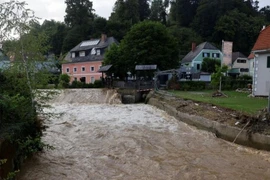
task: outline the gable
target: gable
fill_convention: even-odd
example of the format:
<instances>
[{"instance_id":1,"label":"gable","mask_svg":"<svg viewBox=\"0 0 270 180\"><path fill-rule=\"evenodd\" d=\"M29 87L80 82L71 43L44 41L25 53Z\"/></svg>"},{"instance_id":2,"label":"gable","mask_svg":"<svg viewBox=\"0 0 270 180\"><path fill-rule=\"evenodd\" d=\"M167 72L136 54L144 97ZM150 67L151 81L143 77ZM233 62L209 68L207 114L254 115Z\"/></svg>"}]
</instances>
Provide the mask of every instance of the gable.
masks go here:
<instances>
[{"instance_id":1,"label":"gable","mask_svg":"<svg viewBox=\"0 0 270 180\"><path fill-rule=\"evenodd\" d=\"M255 42L253 49L252 47L252 51L268 50L270 50L270 26L267 27L261 31L257 39L256 44Z\"/></svg>"},{"instance_id":2,"label":"gable","mask_svg":"<svg viewBox=\"0 0 270 180\"><path fill-rule=\"evenodd\" d=\"M206 42L202 43L196 47L194 51L190 51L182 60L181 63L186 63L191 62L195 59L200 56L200 60L201 58L201 53L204 52L220 52L219 49L214 46L210 43L209 42ZM211 53L210 58L213 58Z\"/></svg>"}]
</instances>

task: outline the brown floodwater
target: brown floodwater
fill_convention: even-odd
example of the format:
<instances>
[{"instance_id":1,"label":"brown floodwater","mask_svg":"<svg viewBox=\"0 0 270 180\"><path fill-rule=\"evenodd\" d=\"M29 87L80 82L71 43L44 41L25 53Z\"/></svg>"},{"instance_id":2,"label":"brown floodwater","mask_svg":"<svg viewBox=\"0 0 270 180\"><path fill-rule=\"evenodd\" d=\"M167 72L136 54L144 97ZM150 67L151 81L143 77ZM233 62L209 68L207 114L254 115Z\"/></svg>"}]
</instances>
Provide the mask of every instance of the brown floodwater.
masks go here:
<instances>
[{"instance_id":1,"label":"brown floodwater","mask_svg":"<svg viewBox=\"0 0 270 180\"><path fill-rule=\"evenodd\" d=\"M75 90L61 94L51 103L52 107L44 111L56 114L46 121L47 129L42 140L56 148L36 155L26 162L20 173L19 180L26 180L111 180L167 180L198 179L205 180L220 179L224 180L239 179L256 180L270 179L270 152L256 150L227 142L217 138L211 133L200 130L181 122L164 112L149 105L143 104L124 105L116 101L112 103L103 103L111 101L114 95L98 90ZM105 100L97 96L107 97ZM95 100L89 102L91 98Z\"/></svg>"}]
</instances>

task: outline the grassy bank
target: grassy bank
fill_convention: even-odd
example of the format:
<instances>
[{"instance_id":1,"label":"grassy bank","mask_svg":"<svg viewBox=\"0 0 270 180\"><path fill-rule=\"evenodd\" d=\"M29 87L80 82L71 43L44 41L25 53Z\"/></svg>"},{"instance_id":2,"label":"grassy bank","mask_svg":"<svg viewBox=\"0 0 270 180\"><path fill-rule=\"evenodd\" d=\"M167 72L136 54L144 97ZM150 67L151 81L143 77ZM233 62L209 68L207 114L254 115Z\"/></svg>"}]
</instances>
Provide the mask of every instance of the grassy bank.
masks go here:
<instances>
[{"instance_id":1,"label":"grassy bank","mask_svg":"<svg viewBox=\"0 0 270 180\"><path fill-rule=\"evenodd\" d=\"M187 99L203 102L210 103L214 105L215 105L228 108L235 110L244 112L250 114L255 114L260 110L261 110L267 107L268 102L267 98L260 98L248 97L247 93L238 92L234 91L224 91L222 92L228 96L226 97L212 97L213 91L198 91L200 92L194 91L168 91L171 93L177 96L182 98Z\"/></svg>"}]
</instances>

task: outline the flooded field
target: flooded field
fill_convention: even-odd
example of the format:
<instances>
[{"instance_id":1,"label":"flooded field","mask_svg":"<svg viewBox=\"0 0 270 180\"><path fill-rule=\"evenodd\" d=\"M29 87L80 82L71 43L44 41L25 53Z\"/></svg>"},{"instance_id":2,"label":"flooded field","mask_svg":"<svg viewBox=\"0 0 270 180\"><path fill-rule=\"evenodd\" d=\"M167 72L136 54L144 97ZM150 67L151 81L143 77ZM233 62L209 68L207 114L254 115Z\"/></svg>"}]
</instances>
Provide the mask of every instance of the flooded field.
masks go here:
<instances>
[{"instance_id":1,"label":"flooded field","mask_svg":"<svg viewBox=\"0 0 270 180\"><path fill-rule=\"evenodd\" d=\"M213 134L203 131L197 129L178 121L164 112L145 104L124 105L119 103L114 93L109 94L105 92L86 90L74 90L74 91L62 94L51 103L52 107L45 110L56 115L45 122L48 127L44 135L44 141L50 145L54 146L55 150L48 150L35 156L29 160L21 171L19 179L24 180L57 180L61 179L70 180L119 180L153 180L210 179L270 179L270 152L260 151L229 143L223 140L216 138ZM91 98L96 100L91 101Z\"/></svg>"}]
</instances>

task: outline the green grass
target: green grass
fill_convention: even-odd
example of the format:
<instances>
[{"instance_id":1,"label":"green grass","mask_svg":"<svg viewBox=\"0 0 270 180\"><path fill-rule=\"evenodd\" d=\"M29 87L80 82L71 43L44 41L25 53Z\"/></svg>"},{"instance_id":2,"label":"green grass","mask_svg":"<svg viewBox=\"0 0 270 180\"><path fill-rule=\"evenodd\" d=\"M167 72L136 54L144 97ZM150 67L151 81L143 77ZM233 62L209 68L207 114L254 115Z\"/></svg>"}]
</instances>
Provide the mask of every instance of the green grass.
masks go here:
<instances>
[{"instance_id":1,"label":"green grass","mask_svg":"<svg viewBox=\"0 0 270 180\"><path fill-rule=\"evenodd\" d=\"M221 91L229 97L212 97L212 95L214 91L199 91L201 92L195 91L168 91L171 93L179 97L186 99L195 100L195 101L204 102L223 107L243 112L250 114L256 114L258 111L263 109L267 107L268 103L268 102L267 98L260 98L248 97L248 94L234 91Z\"/></svg>"}]
</instances>

